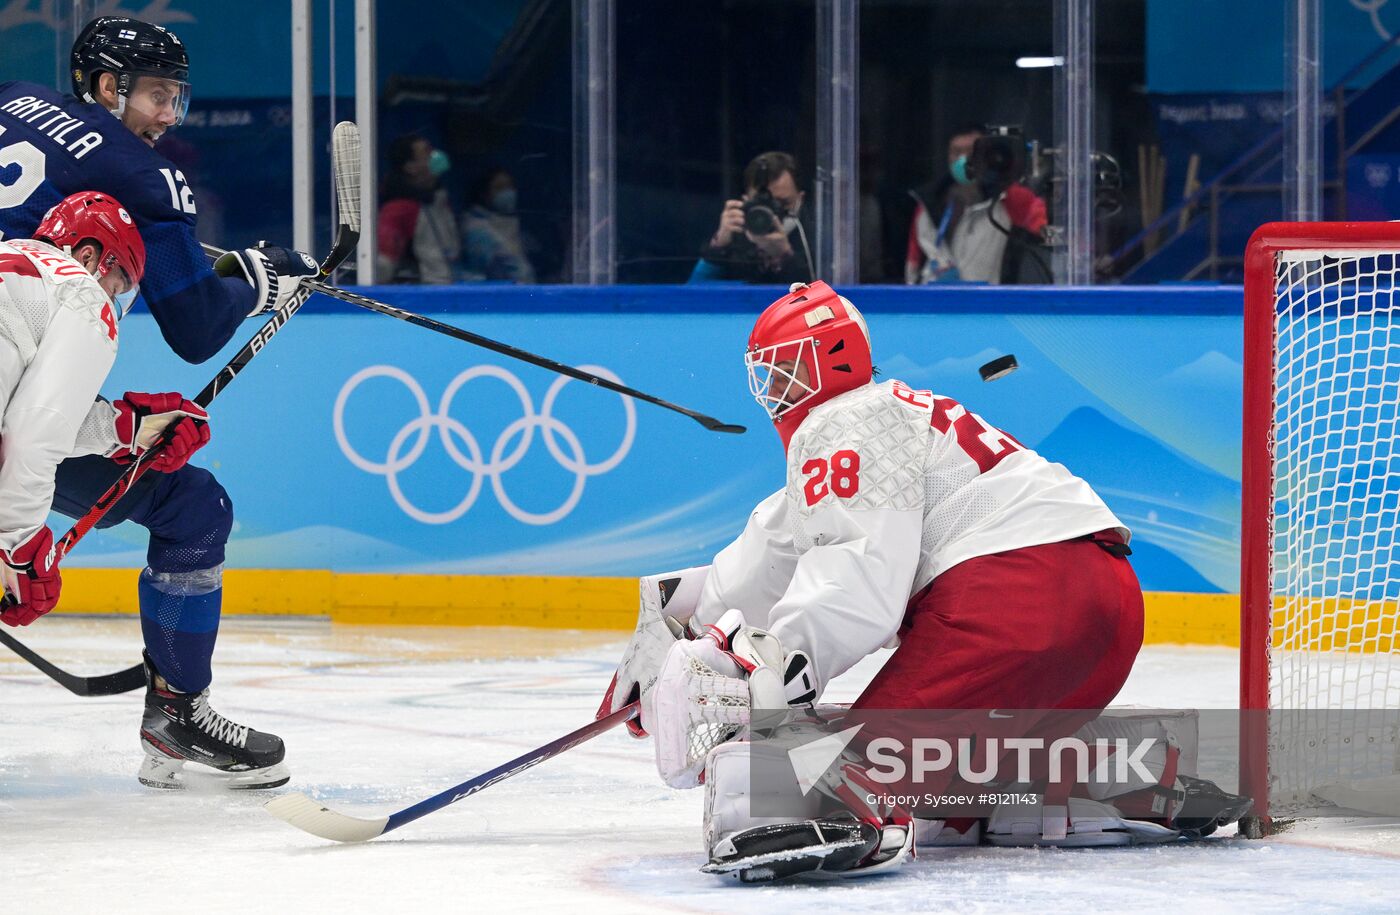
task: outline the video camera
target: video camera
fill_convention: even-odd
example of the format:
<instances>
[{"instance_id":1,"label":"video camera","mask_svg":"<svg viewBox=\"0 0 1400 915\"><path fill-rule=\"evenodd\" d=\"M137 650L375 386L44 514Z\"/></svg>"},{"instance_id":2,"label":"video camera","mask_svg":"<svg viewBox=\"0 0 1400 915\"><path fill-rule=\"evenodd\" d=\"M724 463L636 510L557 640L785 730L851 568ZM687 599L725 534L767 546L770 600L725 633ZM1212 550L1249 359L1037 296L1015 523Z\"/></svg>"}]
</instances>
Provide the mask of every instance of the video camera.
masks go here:
<instances>
[{"instance_id":1,"label":"video camera","mask_svg":"<svg viewBox=\"0 0 1400 915\"><path fill-rule=\"evenodd\" d=\"M1009 187L1027 177L1027 144L1020 128L1015 126L988 126L984 135L977 138L966 166L967 176L981 187L988 198L998 196Z\"/></svg>"}]
</instances>

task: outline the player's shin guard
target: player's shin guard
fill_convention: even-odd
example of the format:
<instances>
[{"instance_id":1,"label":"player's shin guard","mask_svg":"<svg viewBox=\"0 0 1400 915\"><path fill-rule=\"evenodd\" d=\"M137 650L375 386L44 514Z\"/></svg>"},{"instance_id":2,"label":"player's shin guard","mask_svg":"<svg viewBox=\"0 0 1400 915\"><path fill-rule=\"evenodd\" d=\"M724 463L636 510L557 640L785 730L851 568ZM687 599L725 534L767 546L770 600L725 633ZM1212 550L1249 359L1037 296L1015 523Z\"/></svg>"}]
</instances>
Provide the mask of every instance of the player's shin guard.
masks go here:
<instances>
[{"instance_id":1,"label":"player's shin guard","mask_svg":"<svg viewBox=\"0 0 1400 915\"><path fill-rule=\"evenodd\" d=\"M211 659L218 631L222 599L222 564L212 568L186 572L156 572L149 567L142 572L138 588L143 635L147 650L156 668L176 690L187 693L197 693L207 688L212 679Z\"/></svg>"},{"instance_id":2,"label":"player's shin guard","mask_svg":"<svg viewBox=\"0 0 1400 915\"><path fill-rule=\"evenodd\" d=\"M754 796L768 787L752 784L750 753L783 755L784 751L762 744L726 743L710 751L705 772L706 802L704 833L709 862L701 869L709 873L736 875L742 882L763 882L802 875L851 877L880 873L896 868L911 854L914 832L907 820L901 823L844 809L832 810L831 796L815 790L800 800L778 788L770 799ZM781 803L785 816L755 816L751 806L754 800Z\"/></svg>"},{"instance_id":3,"label":"player's shin guard","mask_svg":"<svg viewBox=\"0 0 1400 915\"><path fill-rule=\"evenodd\" d=\"M222 787L244 789L277 787L289 781L289 773L283 761L285 753L283 741L278 737L228 720L210 707L207 689L194 694L177 691L158 673L146 655L147 692L140 736L145 756L138 778L144 784L151 787L177 789L189 786L192 773L196 781L209 775ZM211 774L200 772L201 767L214 770ZM197 764L193 773L187 768L188 764Z\"/></svg>"}]
</instances>

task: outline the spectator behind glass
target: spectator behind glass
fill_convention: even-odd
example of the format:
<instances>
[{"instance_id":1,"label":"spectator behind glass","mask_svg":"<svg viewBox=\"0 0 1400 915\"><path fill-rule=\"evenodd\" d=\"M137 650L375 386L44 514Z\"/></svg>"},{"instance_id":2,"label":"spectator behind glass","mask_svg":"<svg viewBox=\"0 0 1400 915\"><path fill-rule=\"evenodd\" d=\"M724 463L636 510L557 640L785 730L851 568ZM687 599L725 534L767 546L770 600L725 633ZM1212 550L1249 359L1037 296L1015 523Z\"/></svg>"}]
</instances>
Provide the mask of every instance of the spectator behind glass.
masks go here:
<instances>
[{"instance_id":1,"label":"spectator behind glass","mask_svg":"<svg viewBox=\"0 0 1400 915\"><path fill-rule=\"evenodd\" d=\"M388 150L389 171L382 185L378 229L378 270L381 281L399 283L448 284L459 279L456 264L461 254L461 243L454 214L446 191L441 185L441 178L451 167L446 152L435 149L425 137L411 133L395 138Z\"/></svg>"},{"instance_id":2,"label":"spectator behind glass","mask_svg":"<svg viewBox=\"0 0 1400 915\"><path fill-rule=\"evenodd\" d=\"M906 281L913 283L951 282L955 281L993 283L1053 282L1041 240L1047 217L1046 203L1024 184L1025 142L1017 131L1008 135L975 135L971 151L965 156L950 145L950 174L955 186L949 189L938 225L933 224L930 210L925 211L926 222L920 223L916 213L906 265Z\"/></svg>"},{"instance_id":3,"label":"spectator behind glass","mask_svg":"<svg viewBox=\"0 0 1400 915\"><path fill-rule=\"evenodd\" d=\"M463 215L462 234L464 238L466 279L470 281L491 280L530 284L535 282L535 272L528 256L517 210L517 190L513 177L507 169L498 167L487 172L473 185L470 208Z\"/></svg>"},{"instance_id":4,"label":"spectator behind glass","mask_svg":"<svg viewBox=\"0 0 1400 915\"><path fill-rule=\"evenodd\" d=\"M722 281L775 284L815 281L813 260L799 216L805 195L800 189L798 169L794 157L786 152L770 151L759 155L749 163L744 172L745 190L742 198L726 201L717 230L703 250L700 260L690 278L691 282ZM766 228L759 222L766 218L772 231L757 231ZM766 212L755 214L755 206L765 207ZM769 212L777 219L767 218Z\"/></svg>"},{"instance_id":5,"label":"spectator behind glass","mask_svg":"<svg viewBox=\"0 0 1400 915\"><path fill-rule=\"evenodd\" d=\"M916 208L909 228L905 269L905 283L919 284L957 279L947 244L967 207L983 200L979 187L966 176L966 164L976 141L983 133L982 126L970 124L962 127L949 139L947 150L947 167L936 179L909 192L916 202Z\"/></svg>"}]
</instances>

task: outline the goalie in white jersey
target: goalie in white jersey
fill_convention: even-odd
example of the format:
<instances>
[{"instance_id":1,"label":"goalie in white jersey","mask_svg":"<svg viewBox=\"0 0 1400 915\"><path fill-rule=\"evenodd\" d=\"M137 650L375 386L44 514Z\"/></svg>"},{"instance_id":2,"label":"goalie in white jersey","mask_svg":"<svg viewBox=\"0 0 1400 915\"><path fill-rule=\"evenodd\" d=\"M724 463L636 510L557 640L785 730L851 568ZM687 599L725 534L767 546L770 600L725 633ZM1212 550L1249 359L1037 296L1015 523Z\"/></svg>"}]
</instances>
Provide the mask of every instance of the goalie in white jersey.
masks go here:
<instances>
[{"instance_id":1,"label":"goalie in white jersey","mask_svg":"<svg viewBox=\"0 0 1400 915\"><path fill-rule=\"evenodd\" d=\"M59 462L72 455L102 454L127 463L156 441L168 423L178 423L173 440L156 459L152 469L169 471L183 464L209 438L203 410L175 395L128 394L112 404L97 397L116 357L119 319L135 297L145 266L145 248L132 219L120 203L105 194L82 192L65 198L46 215L31 239L0 240L0 574L7 597L0 621L13 626L27 625L57 605L62 584L53 537L45 522L54 494L54 473Z\"/></svg>"},{"instance_id":2,"label":"goalie in white jersey","mask_svg":"<svg viewBox=\"0 0 1400 915\"><path fill-rule=\"evenodd\" d=\"M706 835L712 870L739 869L746 852L742 838L758 835L757 848L773 850L793 836L747 817L748 759L744 743L723 743L740 729L726 726L724 690L751 693L755 709L814 702L830 681L882 646L898 647L854 705L872 709L1103 709L1124 683L1142 641L1143 595L1127 559L1130 533L1083 480L1039 455L948 397L913 389L896 380L875 384L866 323L851 303L820 282L795 287L759 316L746 352L752 392L772 418L787 453L787 486L758 504L741 536L717 555L712 565L643 580L639 625L599 714L641 697L643 716L633 732L655 734L658 767L668 784L684 788L707 782ZM865 872L897 865L913 843L912 827L865 816L839 854L813 856L809 869ZM704 689L718 692L696 703L696 675L711 676ZM753 879L786 875L749 867ZM790 873L805 865L780 852ZM733 677L744 687L714 686Z\"/></svg>"}]
</instances>

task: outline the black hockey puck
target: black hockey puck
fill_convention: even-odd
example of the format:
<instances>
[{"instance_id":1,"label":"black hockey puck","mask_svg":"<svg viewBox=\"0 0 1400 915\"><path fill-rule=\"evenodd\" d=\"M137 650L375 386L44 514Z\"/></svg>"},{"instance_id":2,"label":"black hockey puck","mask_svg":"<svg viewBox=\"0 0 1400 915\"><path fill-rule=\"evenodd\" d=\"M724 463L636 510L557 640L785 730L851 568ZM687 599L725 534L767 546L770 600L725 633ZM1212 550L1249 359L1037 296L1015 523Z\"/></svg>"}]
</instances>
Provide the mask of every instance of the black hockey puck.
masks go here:
<instances>
[{"instance_id":1,"label":"black hockey puck","mask_svg":"<svg viewBox=\"0 0 1400 915\"><path fill-rule=\"evenodd\" d=\"M1013 354L1008 354L992 360L981 366L978 371L983 381L988 382L1000 379L1018 369L1018 362Z\"/></svg>"}]
</instances>

